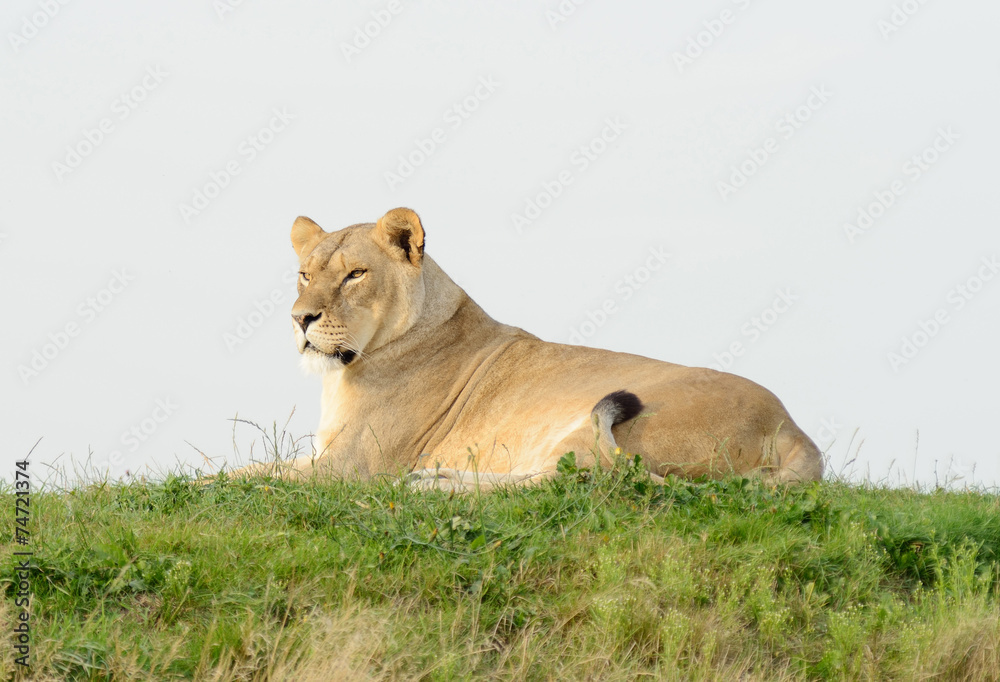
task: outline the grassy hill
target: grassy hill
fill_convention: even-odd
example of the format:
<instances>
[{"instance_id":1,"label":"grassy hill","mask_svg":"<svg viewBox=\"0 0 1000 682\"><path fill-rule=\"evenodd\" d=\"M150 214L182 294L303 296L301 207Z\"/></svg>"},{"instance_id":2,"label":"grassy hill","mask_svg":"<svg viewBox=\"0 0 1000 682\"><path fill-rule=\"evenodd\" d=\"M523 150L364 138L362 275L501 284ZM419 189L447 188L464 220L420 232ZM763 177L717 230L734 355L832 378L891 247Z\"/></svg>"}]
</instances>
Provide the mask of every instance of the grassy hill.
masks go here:
<instances>
[{"instance_id":1,"label":"grassy hill","mask_svg":"<svg viewBox=\"0 0 1000 682\"><path fill-rule=\"evenodd\" d=\"M640 471L623 464L610 471L579 470L565 457L560 478L535 487L464 496L410 490L392 481L314 484L222 478L203 487L175 475L157 483L99 484L72 491L33 492L32 679L84 680L643 679L797 680L801 679L1000 680L1000 497L982 492L919 492L829 482L786 490L746 479L651 484ZM0 548L0 673L17 679L10 625L16 617L13 544ZM13 489L7 484L0 497L13 516Z\"/></svg>"}]
</instances>

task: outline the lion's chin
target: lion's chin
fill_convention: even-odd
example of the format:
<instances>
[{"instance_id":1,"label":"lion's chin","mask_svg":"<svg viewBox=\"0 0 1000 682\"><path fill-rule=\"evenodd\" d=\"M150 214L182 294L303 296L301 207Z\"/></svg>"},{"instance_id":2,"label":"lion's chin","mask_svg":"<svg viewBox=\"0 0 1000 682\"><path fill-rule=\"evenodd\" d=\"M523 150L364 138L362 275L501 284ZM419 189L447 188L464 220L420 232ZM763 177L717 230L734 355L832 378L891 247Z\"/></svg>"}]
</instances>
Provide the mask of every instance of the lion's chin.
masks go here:
<instances>
[{"instance_id":1,"label":"lion's chin","mask_svg":"<svg viewBox=\"0 0 1000 682\"><path fill-rule=\"evenodd\" d=\"M311 374L325 374L329 372L341 370L352 362L358 355L353 351L339 348L332 354L321 351L310 343L307 343L301 354L300 364L304 371Z\"/></svg>"}]
</instances>

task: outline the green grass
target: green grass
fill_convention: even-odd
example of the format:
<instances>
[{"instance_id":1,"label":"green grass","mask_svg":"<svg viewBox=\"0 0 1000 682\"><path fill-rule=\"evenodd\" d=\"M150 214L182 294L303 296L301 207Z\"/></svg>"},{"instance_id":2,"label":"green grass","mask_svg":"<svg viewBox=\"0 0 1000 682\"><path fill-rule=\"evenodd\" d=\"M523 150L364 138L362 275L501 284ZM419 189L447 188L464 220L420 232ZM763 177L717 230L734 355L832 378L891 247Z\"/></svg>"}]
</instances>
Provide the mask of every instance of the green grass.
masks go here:
<instances>
[{"instance_id":1,"label":"green grass","mask_svg":"<svg viewBox=\"0 0 1000 682\"><path fill-rule=\"evenodd\" d=\"M33 679L81 680L642 679L796 680L801 679L1000 680L1000 497L986 492L922 492L829 482L796 488L775 488L755 480L691 481L672 479L656 487L637 468L622 464L610 471L579 470L565 457L559 478L539 485L479 495L416 492L387 478L364 483L300 483L222 478L202 487L174 475L161 482L103 483L69 491L33 493ZM9 638L14 610L13 546L0 548L0 673L20 680ZM10 485L0 492L5 509L14 509Z\"/></svg>"}]
</instances>

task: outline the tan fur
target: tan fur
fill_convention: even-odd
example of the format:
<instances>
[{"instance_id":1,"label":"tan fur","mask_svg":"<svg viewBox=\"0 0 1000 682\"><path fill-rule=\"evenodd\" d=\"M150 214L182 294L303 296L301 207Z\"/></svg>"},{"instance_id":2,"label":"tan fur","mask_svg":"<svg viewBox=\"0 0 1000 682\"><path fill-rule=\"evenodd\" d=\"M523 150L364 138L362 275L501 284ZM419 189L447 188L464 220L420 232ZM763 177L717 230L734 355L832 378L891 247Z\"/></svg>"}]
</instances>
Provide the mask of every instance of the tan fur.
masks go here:
<instances>
[{"instance_id":1,"label":"tan fur","mask_svg":"<svg viewBox=\"0 0 1000 682\"><path fill-rule=\"evenodd\" d=\"M424 229L416 213L407 208L394 209L374 224L358 224L328 234L307 218L296 219L291 237L300 261L299 297L292 308L295 332L304 366L323 375L322 412L314 455L287 463L281 475L359 476L416 471L417 482L436 485L440 478L458 488L535 480L553 475L559 458L570 450L586 461L608 460L614 447L638 455L656 477L672 473L686 476L759 473L787 482L818 480L822 474L822 456L813 442L796 426L778 399L763 387L736 375L677 365L628 354L546 342L522 330L494 321L424 253ZM621 389L635 394L645 406L639 416L614 425L609 412L594 409L604 396Z\"/></svg>"}]
</instances>

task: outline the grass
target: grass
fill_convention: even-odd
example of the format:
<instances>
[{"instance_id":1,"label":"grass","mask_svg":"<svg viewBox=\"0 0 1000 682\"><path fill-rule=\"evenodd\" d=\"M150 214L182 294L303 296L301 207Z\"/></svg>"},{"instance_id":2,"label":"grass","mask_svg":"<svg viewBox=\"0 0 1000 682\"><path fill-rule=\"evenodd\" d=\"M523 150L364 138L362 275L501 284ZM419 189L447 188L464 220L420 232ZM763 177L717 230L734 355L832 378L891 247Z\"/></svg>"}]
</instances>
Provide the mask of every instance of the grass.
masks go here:
<instances>
[{"instance_id":1,"label":"grass","mask_svg":"<svg viewBox=\"0 0 1000 682\"><path fill-rule=\"evenodd\" d=\"M99 483L75 489L33 492L32 679L71 680L657 679L674 680L995 680L1000 679L1000 497L984 491L917 491L831 482L781 489L754 480L688 481L671 478L657 487L637 468L621 462L612 470L580 470L568 455L557 479L532 487L466 496L413 491L388 477L367 482L296 483L223 477L204 487L174 474L159 482ZM15 616L12 545L0 548L0 671L7 679L27 679L14 663L10 624ZM13 509L13 490L8 483L0 493L4 508Z\"/></svg>"}]
</instances>

